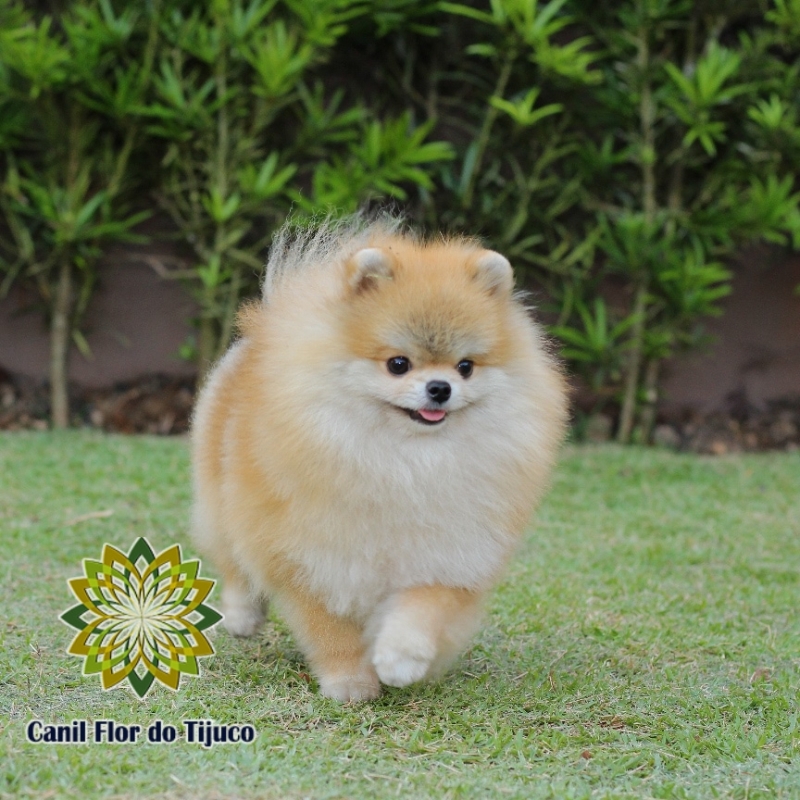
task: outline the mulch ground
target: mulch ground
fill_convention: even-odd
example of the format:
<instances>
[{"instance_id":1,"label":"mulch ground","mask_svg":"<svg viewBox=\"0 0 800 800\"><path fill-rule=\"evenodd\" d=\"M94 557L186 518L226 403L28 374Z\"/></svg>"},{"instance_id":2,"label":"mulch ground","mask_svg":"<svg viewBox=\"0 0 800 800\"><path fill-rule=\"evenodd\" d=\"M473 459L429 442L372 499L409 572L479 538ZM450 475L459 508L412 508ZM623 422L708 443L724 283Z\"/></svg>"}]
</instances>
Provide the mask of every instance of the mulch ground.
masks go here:
<instances>
[{"instance_id":1,"label":"mulch ground","mask_svg":"<svg viewBox=\"0 0 800 800\"><path fill-rule=\"evenodd\" d=\"M130 383L118 384L106 389L82 389L70 387L71 424L76 427L90 427L112 432L129 434L142 433L162 435L184 434L188 431L196 388L194 380L155 375ZM0 372L0 430L47 429L50 406L47 384L27 378Z\"/></svg>"},{"instance_id":2,"label":"mulch ground","mask_svg":"<svg viewBox=\"0 0 800 800\"><path fill-rule=\"evenodd\" d=\"M739 399L727 413L698 414L690 411L668 418L661 416L654 430L653 439L655 444L680 450L713 455L724 455L729 453L780 450L800 450L800 397L774 402L763 408L750 407ZM103 389L71 389L72 425L128 434L178 435L188 432L196 388L195 380L157 375ZM0 430L45 429L49 427L49 396L46 384L22 376L12 375L0 369ZM612 414L594 414L576 427L582 438L595 441L609 440L616 422Z\"/></svg>"},{"instance_id":3,"label":"mulch ground","mask_svg":"<svg viewBox=\"0 0 800 800\"><path fill-rule=\"evenodd\" d=\"M739 403L729 411L703 414L689 410L669 415L661 414L651 436L653 444L682 451L710 455L725 455L731 453L785 450L790 451L800 450L800 397L770 403L765 407L747 407ZM616 421L612 414L590 414L579 422L577 431L581 439L597 442L609 441L612 437Z\"/></svg>"}]
</instances>

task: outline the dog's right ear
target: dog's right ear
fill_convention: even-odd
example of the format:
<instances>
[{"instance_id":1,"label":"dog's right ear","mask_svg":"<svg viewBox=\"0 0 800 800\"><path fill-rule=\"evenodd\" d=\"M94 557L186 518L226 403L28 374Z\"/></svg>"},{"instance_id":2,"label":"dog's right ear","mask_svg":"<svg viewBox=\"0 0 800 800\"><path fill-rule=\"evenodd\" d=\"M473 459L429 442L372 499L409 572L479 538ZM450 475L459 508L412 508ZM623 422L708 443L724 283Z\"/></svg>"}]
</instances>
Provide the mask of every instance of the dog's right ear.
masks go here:
<instances>
[{"instance_id":1,"label":"dog's right ear","mask_svg":"<svg viewBox=\"0 0 800 800\"><path fill-rule=\"evenodd\" d=\"M511 265L507 258L497 252L490 250L483 250L474 263L475 277L491 294L504 295L510 295L514 287L514 277Z\"/></svg>"},{"instance_id":2,"label":"dog's right ear","mask_svg":"<svg viewBox=\"0 0 800 800\"><path fill-rule=\"evenodd\" d=\"M348 264L348 283L357 294L376 288L381 280L391 280L393 276L393 260L390 254L379 248L370 247L360 250L353 255Z\"/></svg>"}]
</instances>

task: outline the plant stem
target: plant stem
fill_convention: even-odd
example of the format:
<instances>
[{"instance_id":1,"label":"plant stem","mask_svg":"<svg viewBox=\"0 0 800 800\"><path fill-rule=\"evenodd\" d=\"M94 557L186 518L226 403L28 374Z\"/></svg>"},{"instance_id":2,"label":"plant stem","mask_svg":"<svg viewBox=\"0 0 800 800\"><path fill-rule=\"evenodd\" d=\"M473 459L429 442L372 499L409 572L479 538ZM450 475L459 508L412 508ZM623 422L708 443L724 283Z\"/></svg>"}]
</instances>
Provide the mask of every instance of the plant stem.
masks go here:
<instances>
[{"instance_id":1,"label":"plant stem","mask_svg":"<svg viewBox=\"0 0 800 800\"><path fill-rule=\"evenodd\" d=\"M220 104L217 120L217 146L215 172L217 186L223 198L227 197L228 182L227 177L227 164L229 153L229 129L226 97L227 89L227 43L224 30L224 23L220 23L222 43L220 55L217 61L215 79L217 99Z\"/></svg>"},{"instance_id":2,"label":"plant stem","mask_svg":"<svg viewBox=\"0 0 800 800\"><path fill-rule=\"evenodd\" d=\"M216 349L216 358L221 357L230 344L233 334L233 329L241 286L241 266L234 266L229 289L228 301L226 304L225 313L221 323L221 327Z\"/></svg>"},{"instance_id":3,"label":"plant stem","mask_svg":"<svg viewBox=\"0 0 800 800\"><path fill-rule=\"evenodd\" d=\"M682 209L684 165L684 155L682 147L677 160L673 166L670 178L670 184L667 202L667 206L671 214L670 224L674 227L675 219Z\"/></svg>"},{"instance_id":4,"label":"plant stem","mask_svg":"<svg viewBox=\"0 0 800 800\"><path fill-rule=\"evenodd\" d=\"M69 407L67 377L67 367L70 336L70 319L72 300L72 269L69 257L66 253L59 264L59 278L52 310L51 329L51 344L50 351L51 357L50 372L51 414L53 428L60 429L67 428L69 424Z\"/></svg>"},{"instance_id":5,"label":"plant stem","mask_svg":"<svg viewBox=\"0 0 800 800\"><path fill-rule=\"evenodd\" d=\"M116 155L115 166L107 185L107 193L109 201L113 201L121 189L133 148L141 128L140 118L134 118L134 121L128 120L125 124L125 133L122 145ZM160 19L160 12L161 0L153 0L149 25L142 61L142 66L139 76L139 83L140 99L144 100L144 94L149 83L157 48Z\"/></svg>"},{"instance_id":6,"label":"plant stem","mask_svg":"<svg viewBox=\"0 0 800 800\"><path fill-rule=\"evenodd\" d=\"M108 182L106 190L109 203L113 203L121 189L124 176L127 170L128 163L138 131L138 126L132 125L128 125L125 134L122 146L116 154L114 170Z\"/></svg>"},{"instance_id":7,"label":"plant stem","mask_svg":"<svg viewBox=\"0 0 800 800\"><path fill-rule=\"evenodd\" d=\"M224 202L227 198L228 189L229 129L228 108L226 99L228 62L226 21L222 17L216 16L216 24L221 40L221 47L215 70L215 82L217 98L220 105L217 114L217 135L213 177L213 184ZM220 337L217 333L212 309L216 308L221 282L206 287L204 294L204 313L201 321L198 354L199 381L201 385L221 349ZM224 241L226 236L226 225L224 221L217 221L215 227L213 252L221 264L225 255ZM238 281L235 286L237 297L233 299L234 305L238 295Z\"/></svg>"},{"instance_id":8,"label":"plant stem","mask_svg":"<svg viewBox=\"0 0 800 800\"><path fill-rule=\"evenodd\" d=\"M58 260L58 282L53 300L51 322L50 371L51 415L53 428L67 428L69 424L68 371L69 347L72 327L73 281L71 257L71 248L65 248ZM70 122L67 137L67 157L64 177L66 193L70 203L76 202L72 194L79 173L80 149L80 121L77 106L73 106L69 115Z\"/></svg>"},{"instance_id":9,"label":"plant stem","mask_svg":"<svg viewBox=\"0 0 800 800\"><path fill-rule=\"evenodd\" d=\"M645 399L640 415L640 421L641 443L646 444L650 440L655 419L658 397L658 382L661 360L657 358L649 358L645 366L643 384Z\"/></svg>"},{"instance_id":10,"label":"plant stem","mask_svg":"<svg viewBox=\"0 0 800 800\"><path fill-rule=\"evenodd\" d=\"M636 397L638 389L640 368L642 359L644 324L644 317L646 309L647 287L645 281L640 281L637 287L634 301L633 312L635 320L631 330L631 350L625 380L623 399L619 427L617 434L617 441L621 443L629 443L631 434L636 406Z\"/></svg>"},{"instance_id":11,"label":"plant stem","mask_svg":"<svg viewBox=\"0 0 800 800\"><path fill-rule=\"evenodd\" d=\"M685 164L687 153L684 144L679 144L673 156L674 158L667 201L667 206L671 215L670 224L674 230L677 216L683 210L683 188ZM698 16L696 8L693 6L687 34L687 42L683 68L684 73L688 74L693 71L696 65L696 60Z\"/></svg>"},{"instance_id":12,"label":"plant stem","mask_svg":"<svg viewBox=\"0 0 800 800\"><path fill-rule=\"evenodd\" d=\"M640 412L639 423L642 443L649 443L651 437L656 415L658 396L658 380L662 359L653 357L648 360L645 368L643 382L645 403ZM674 233L678 215L683 211L683 195L684 169L686 153L683 145L679 145L671 172L667 200L667 207L670 213L668 227L669 233ZM687 35L687 43L684 61L684 71L687 72L694 67L696 61L697 11L693 8Z\"/></svg>"},{"instance_id":13,"label":"plant stem","mask_svg":"<svg viewBox=\"0 0 800 800\"><path fill-rule=\"evenodd\" d=\"M197 356L198 354L198 379L200 386L203 383L214 361L216 338L214 327L214 320L205 314L200 318Z\"/></svg>"},{"instance_id":14,"label":"plant stem","mask_svg":"<svg viewBox=\"0 0 800 800\"><path fill-rule=\"evenodd\" d=\"M645 218L649 228L654 222L656 210L655 177L655 109L649 76L650 58L648 29L644 27L639 30L638 42L639 51L637 60L642 80L639 111L642 141L641 163L642 175L642 201ZM643 350L648 287L648 265L641 265L637 278L633 310L635 318L630 337L630 353L627 367L617 439L620 443L629 443L636 409Z\"/></svg>"},{"instance_id":15,"label":"plant stem","mask_svg":"<svg viewBox=\"0 0 800 800\"><path fill-rule=\"evenodd\" d=\"M465 209L471 206L475 185L489 141L492 128L499 114L499 110L491 104L487 104L487 109L480 132L476 140L476 153L474 163L463 192L461 206ZM513 65L516 58L516 48L511 48L508 52L502 67L495 87L492 96L502 98L512 71Z\"/></svg>"}]
</instances>

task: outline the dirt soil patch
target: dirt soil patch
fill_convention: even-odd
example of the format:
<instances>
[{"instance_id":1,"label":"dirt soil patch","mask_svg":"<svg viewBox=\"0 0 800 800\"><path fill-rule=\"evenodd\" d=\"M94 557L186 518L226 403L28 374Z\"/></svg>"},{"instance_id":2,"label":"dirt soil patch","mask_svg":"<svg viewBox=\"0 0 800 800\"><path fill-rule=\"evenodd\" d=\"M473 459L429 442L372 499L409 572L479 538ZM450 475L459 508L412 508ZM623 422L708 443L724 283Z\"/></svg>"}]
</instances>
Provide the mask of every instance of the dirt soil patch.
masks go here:
<instances>
[{"instance_id":1,"label":"dirt soil patch","mask_svg":"<svg viewBox=\"0 0 800 800\"><path fill-rule=\"evenodd\" d=\"M689 410L669 417L661 416L652 434L652 444L682 451L710 455L725 455L731 453L784 450L789 451L800 451L800 397L770 402L765 408L739 406L728 411L703 414ZM577 427L579 438L594 442L607 441L612 438L616 422L612 415L603 413L585 416Z\"/></svg>"},{"instance_id":2,"label":"dirt soil patch","mask_svg":"<svg viewBox=\"0 0 800 800\"><path fill-rule=\"evenodd\" d=\"M195 381L191 379L152 375L133 382L120 383L106 389L82 389L70 386L71 424L75 427L90 427L112 432L131 434L138 433L165 435L185 434L188 430L196 389ZM0 429L10 430L29 429L47 429L50 409L49 390L45 383L19 376L14 376L0 370Z\"/></svg>"}]
</instances>

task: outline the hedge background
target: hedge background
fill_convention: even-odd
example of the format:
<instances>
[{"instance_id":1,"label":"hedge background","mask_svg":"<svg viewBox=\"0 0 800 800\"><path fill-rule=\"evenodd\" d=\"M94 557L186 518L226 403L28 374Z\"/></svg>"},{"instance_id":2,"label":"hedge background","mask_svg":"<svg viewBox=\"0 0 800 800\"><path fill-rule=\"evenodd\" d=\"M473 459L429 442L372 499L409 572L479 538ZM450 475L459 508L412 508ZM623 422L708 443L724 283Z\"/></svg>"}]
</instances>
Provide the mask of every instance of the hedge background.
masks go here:
<instances>
[{"instance_id":1,"label":"hedge background","mask_svg":"<svg viewBox=\"0 0 800 800\"><path fill-rule=\"evenodd\" d=\"M512 258L521 284L534 288L539 307L577 380L580 409L612 416L618 440L649 439L664 384L663 363L708 341L706 323L730 292L737 253L761 252L760 262L780 260L800 243L800 215L794 178L800 153L797 111L800 94L800 0L761 2L649 0L594 4L571 0L497 0L467 4L397 0L250 0L115 2L110 0L22 3L5 0L0 7L0 291L18 308L40 313L49 333L50 408L55 426L68 424L70 366L93 355L89 344L98 288L113 285L113 266L139 256L185 292L193 327L178 349L202 374L230 341L232 315L240 299L256 291L258 272L272 233L292 208L299 218L392 202L422 229L475 233ZM181 304L140 308L154 332ZM798 310L784 269L779 278L783 309ZM741 250L760 241L778 251Z\"/></svg>"}]
</instances>

